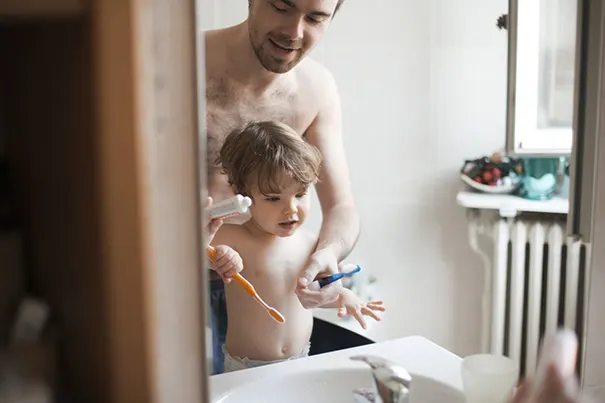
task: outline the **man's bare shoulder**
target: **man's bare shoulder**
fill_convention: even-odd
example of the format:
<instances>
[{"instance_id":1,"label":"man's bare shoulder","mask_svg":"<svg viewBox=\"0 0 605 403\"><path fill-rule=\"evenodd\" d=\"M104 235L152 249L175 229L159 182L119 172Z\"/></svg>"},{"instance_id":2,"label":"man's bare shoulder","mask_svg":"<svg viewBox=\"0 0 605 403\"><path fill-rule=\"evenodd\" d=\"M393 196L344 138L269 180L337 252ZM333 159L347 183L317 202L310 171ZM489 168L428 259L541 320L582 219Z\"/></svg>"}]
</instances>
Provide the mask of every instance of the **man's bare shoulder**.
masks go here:
<instances>
[{"instance_id":1,"label":"man's bare shoulder","mask_svg":"<svg viewBox=\"0 0 605 403\"><path fill-rule=\"evenodd\" d=\"M206 51L211 50L224 45L227 38L232 27L225 27L227 28L222 28L203 31L202 33L204 36L204 43Z\"/></svg>"},{"instance_id":2,"label":"man's bare shoulder","mask_svg":"<svg viewBox=\"0 0 605 403\"><path fill-rule=\"evenodd\" d=\"M296 70L297 79L302 88L310 88L319 95L325 93L326 89L330 89L335 88L335 79L329 69L319 62L311 58L307 58L302 62L301 62Z\"/></svg>"},{"instance_id":3,"label":"man's bare shoulder","mask_svg":"<svg viewBox=\"0 0 605 403\"><path fill-rule=\"evenodd\" d=\"M221 68L224 63L225 51L230 40L233 27L232 27L203 31L204 39L204 46L206 70L210 75L214 71Z\"/></svg>"}]
</instances>

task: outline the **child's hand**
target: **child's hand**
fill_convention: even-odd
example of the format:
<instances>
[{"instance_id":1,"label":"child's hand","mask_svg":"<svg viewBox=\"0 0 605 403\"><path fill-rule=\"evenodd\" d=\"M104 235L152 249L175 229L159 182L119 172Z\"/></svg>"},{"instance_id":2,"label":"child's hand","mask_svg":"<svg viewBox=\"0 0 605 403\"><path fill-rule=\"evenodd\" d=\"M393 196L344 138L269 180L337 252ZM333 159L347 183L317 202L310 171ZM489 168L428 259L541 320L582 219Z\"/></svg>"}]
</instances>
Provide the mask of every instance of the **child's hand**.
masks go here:
<instances>
[{"instance_id":1,"label":"child's hand","mask_svg":"<svg viewBox=\"0 0 605 403\"><path fill-rule=\"evenodd\" d=\"M225 283L231 282L233 276L243 270L243 263L240 254L230 247L225 245L219 245L215 247L216 255L212 263L212 269L216 271L221 277Z\"/></svg>"},{"instance_id":2,"label":"child's hand","mask_svg":"<svg viewBox=\"0 0 605 403\"><path fill-rule=\"evenodd\" d=\"M371 317L377 321L381 320L379 316L374 312L376 311L385 312L385 309L382 301L374 301L363 303L360 298L351 291L347 289L343 289L339 301L338 316L342 318L348 314L353 315L355 319L359 322L363 329L368 329L364 317L365 316Z\"/></svg>"}]
</instances>

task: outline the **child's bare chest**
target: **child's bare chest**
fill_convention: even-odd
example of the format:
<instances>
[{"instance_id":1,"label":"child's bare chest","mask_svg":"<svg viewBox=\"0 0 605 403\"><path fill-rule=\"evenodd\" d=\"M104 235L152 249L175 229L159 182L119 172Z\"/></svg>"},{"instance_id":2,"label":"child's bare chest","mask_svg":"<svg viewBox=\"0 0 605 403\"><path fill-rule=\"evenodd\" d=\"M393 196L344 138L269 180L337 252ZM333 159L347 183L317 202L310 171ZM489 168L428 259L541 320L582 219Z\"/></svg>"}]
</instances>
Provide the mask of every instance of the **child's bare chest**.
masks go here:
<instances>
[{"instance_id":1,"label":"child's bare chest","mask_svg":"<svg viewBox=\"0 0 605 403\"><path fill-rule=\"evenodd\" d=\"M276 286L280 285L288 287L295 288L297 280L301 272L307 264L312 251L313 245L309 242L281 242L277 244L268 246L251 243L247 246L245 251L240 251L243 261L244 270L242 274L251 281L260 284L272 284Z\"/></svg>"}]
</instances>

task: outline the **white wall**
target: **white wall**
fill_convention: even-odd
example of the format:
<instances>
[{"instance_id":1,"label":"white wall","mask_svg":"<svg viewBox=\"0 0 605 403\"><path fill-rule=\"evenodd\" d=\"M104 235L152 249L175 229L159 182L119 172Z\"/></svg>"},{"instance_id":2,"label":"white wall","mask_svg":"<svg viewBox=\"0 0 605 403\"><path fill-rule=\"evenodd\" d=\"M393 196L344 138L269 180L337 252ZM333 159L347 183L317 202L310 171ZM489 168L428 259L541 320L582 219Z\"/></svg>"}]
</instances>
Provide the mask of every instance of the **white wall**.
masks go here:
<instances>
[{"instance_id":1,"label":"white wall","mask_svg":"<svg viewBox=\"0 0 605 403\"><path fill-rule=\"evenodd\" d=\"M337 15L324 40L312 54L334 73L342 97L345 143L355 195L362 221L362 234L351 259L378 277L380 293L388 307L384 321L370 329L370 336L380 340L415 334L423 335L461 355L478 351L480 337L480 303L483 269L479 259L468 247L465 213L454 201L459 186L458 171L464 159L477 157L503 148L505 135L506 63L506 32L497 30L496 18L507 11L507 0L377 0L371 1L347 0ZM201 18L206 26L219 27L243 21L247 13L247 0L214 0L222 7ZM310 226L320 228L319 206L316 202Z\"/></svg>"}]
</instances>

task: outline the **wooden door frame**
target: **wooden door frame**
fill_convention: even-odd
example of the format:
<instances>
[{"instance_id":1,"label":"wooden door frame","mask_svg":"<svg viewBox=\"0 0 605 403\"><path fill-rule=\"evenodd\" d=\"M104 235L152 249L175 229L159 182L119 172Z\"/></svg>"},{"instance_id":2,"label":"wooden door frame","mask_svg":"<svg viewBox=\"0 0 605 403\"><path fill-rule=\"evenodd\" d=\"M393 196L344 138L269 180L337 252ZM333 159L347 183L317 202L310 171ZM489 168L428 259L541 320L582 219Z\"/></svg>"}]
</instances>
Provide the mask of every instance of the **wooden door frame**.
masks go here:
<instances>
[{"instance_id":1,"label":"wooden door frame","mask_svg":"<svg viewBox=\"0 0 605 403\"><path fill-rule=\"evenodd\" d=\"M198 86L196 78L196 0L93 0L91 7L95 76L94 85L97 139L103 271L105 280L108 344L107 381L111 403L153 402L158 403L199 403L207 400L207 369L205 364L204 333L206 318L204 285L206 274L203 268L201 216L199 188L205 179L204 159L198 158L204 147L198 135Z\"/></svg>"}]
</instances>

